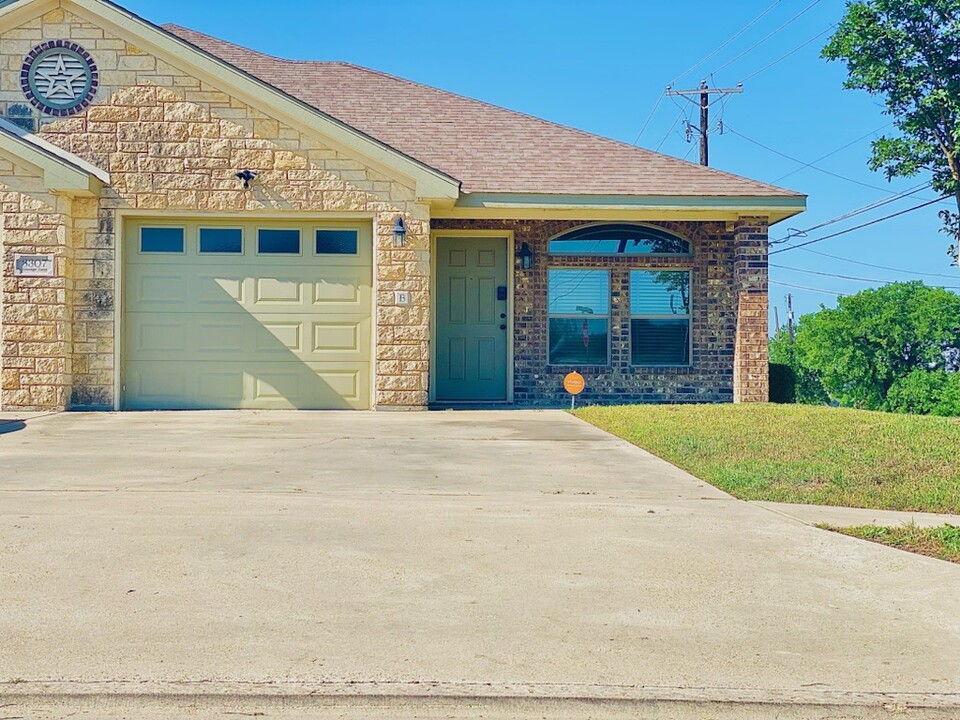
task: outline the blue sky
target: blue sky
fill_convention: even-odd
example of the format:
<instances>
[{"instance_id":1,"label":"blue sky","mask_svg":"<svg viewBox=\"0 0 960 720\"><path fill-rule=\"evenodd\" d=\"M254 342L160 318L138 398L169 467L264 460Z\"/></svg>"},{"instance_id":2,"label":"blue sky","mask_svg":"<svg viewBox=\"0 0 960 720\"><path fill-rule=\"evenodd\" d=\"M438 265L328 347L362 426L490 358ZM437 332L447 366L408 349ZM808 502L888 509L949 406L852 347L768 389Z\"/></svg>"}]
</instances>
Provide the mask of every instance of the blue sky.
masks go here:
<instances>
[{"instance_id":1,"label":"blue sky","mask_svg":"<svg viewBox=\"0 0 960 720\"><path fill-rule=\"evenodd\" d=\"M712 127L711 166L809 194L807 213L772 227L771 239L781 239L790 228L805 229L924 182L926 177L891 182L868 169L869 135L889 122L878 101L860 92L843 90L844 67L818 58L829 31L754 77L756 72L825 31L842 16L844 5L838 0L820 0L798 17L814 0L729 0L723 3L695 0L680 4L648 1L500 0L466 3L413 0L397 1L263 0L120 0L125 6L156 23L175 22L264 52L294 59L341 60L363 65L633 144L668 82L679 88L695 87L703 77L717 88L744 82L745 92L713 107L713 122L722 118L727 130L721 135ZM771 267L771 307L779 305L781 322L785 322L784 296L791 291L798 314L835 305L837 292L849 294L878 284L812 274L818 272L882 281L922 279L929 283L960 288L960 272L949 265L935 205L814 245L809 249L901 271L858 265L797 249L770 258L778 267ZM696 146L685 142L677 119L688 103L663 98L638 144L696 162ZM934 197L929 189L809 235L814 238L907 208ZM767 10L765 15L696 70L686 71ZM808 169L761 146L809 163L852 143ZM696 123L695 108L689 105L689 118Z\"/></svg>"}]
</instances>

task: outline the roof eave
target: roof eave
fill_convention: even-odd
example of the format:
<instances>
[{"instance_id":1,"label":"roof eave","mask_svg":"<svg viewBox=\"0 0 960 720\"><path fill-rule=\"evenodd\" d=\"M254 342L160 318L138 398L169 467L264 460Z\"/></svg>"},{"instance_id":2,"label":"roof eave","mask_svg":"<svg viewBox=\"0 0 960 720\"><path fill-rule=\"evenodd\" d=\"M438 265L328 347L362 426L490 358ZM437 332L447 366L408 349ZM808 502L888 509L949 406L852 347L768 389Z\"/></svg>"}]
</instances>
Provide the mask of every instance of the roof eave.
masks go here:
<instances>
[{"instance_id":1,"label":"roof eave","mask_svg":"<svg viewBox=\"0 0 960 720\"><path fill-rule=\"evenodd\" d=\"M611 195L577 194L493 193L465 193L455 202L436 202L431 205L431 215L436 218L571 219L698 220L731 221L741 217L768 217L770 225L801 213L806 209L806 195L760 196L704 196Z\"/></svg>"},{"instance_id":2,"label":"roof eave","mask_svg":"<svg viewBox=\"0 0 960 720\"><path fill-rule=\"evenodd\" d=\"M42 175L45 188L51 192L77 196L98 197L103 187L110 184L109 174L78 157L0 118L0 154L37 169Z\"/></svg>"}]
</instances>

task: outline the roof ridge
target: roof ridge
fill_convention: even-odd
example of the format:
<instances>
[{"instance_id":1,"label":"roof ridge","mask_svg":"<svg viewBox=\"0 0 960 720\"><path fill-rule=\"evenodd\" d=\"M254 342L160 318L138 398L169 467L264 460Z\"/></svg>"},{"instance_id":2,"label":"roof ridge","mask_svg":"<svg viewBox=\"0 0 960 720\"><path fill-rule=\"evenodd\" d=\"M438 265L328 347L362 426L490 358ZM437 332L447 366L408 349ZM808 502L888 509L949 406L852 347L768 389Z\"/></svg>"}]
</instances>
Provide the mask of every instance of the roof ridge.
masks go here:
<instances>
[{"instance_id":1,"label":"roof ridge","mask_svg":"<svg viewBox=\"0 0 960 720\"><path fill-rule=\"evenodd\" d=\"M263 52L222 38L175 23L164 23L161 28L180 37L175 31L181 31L187 34L200 36L231 47L244 52L259 56L265 59L280 63L296 65L334 65L353 66L362 69L367 69L344 61L322 60L300 60L282 57Z\"/></svg>"},{"instance_id":2,"label":"roof ridge","mask_svg":"<svg viewBox=\"0 0 960 720\"><path fill-rule=\"evenodd\" d=\"M648 156L663 158L668 162L680 164L695 168L700 172L718 175L759 186L800 196L802 193L741 176L731 172L701 165L689 161L572 126L549 120L532 114L506 107L424 83L397 76L385 71L343 61L303 60L294 60L267 54L230 41L179 25L172 23L162 26L166 29L175 29L201 36L244 52L251 53L275 62L293 65L339 66L387 79L391 81L413 87L424 88L443 95L483 106L497 112L509 114L550 127L577 134L583 137L613 145Z\"/></svg>"},{"instance_id":3,"label":"roof ridge","mask_svg":"<svg viewBox=\"0 0 960 720\"><path fill-rule=\"evenodd\" d=\"M339 61L335 62L313 61L319 64L337 64L380 76L405 84L429 89L445 95L479 104L500 112L504 112L549 126L576 133L586 137L615 145L644 154L661 157L671 161L691 166L707 172L718 174L759 185L800 195L801 193L760 181L744 177L731 172L707 166L702 166L684 159L652 150L572 126L560 123L528 113L457 93L438 87L401 77L381 70L370 68L353 63Z\"/></svg>"}]
</instances>

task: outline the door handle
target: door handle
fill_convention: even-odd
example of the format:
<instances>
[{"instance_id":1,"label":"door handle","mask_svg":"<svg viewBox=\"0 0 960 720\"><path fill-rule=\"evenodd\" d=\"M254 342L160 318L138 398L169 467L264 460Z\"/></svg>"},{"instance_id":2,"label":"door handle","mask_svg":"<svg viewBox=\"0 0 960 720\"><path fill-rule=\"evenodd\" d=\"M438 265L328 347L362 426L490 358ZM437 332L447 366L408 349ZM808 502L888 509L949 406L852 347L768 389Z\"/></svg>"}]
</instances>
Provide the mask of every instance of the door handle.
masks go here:
<instances>
[{"instance_id":1,"label":"door handle","mask_svg":"<svg viewBox=\"0 0 960 720\"><path fill-rule=\"evenodd\" d=\"M500 327L501 330L506 330L507 328L506 324L501 324Z\"/></svg>"}]
</instances>

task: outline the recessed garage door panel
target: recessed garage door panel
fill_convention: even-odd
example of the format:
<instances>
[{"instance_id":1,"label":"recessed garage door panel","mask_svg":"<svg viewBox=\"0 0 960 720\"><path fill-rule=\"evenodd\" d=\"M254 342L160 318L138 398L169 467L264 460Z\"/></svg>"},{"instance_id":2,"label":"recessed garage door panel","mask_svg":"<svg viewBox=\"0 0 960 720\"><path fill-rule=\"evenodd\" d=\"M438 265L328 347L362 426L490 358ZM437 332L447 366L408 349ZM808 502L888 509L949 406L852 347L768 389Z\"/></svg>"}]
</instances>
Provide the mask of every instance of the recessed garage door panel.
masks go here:
<instances>
[{"instance_id":1,"label":"recessed garage door panel","mask_svg":"<svg viewBox=\"0 0 960 720\"><path fill-rule=\"evenodd\" d=\"M126 364L127 409L338 409L364 409L370 407L369 386L369 363L294 363L246 362L182 363L131 361Z\"/></svg>"},{"instance_id":2,"label":"recessed garage door panel","mask_svg":"<svg viewBox=\"0 0 960 720\"><path fill-rule=\"evenodd\" d=\"M372 348L371 318L340 314L295 313L255 315L231 313L138 313L127 312L125 332L125 349L128 360L202 362L214 360L235 361L245 359L310 362L369 362Z\"/></svg>"},{"instance_id":3,"label":"recessed garage door panel","mask_svg":"<svg viewBox=\"0 0 960 720\"><path fill-rule=\"evenodd\" d=\"M127 268L126 309L130 312L162 312L178 308L185 312L251 313L264 314L304 310L322 313L335 312L371 315L370 268L326 268L309 265L297 268L266 266L255 269L263 277L249 277L252 267L224 267L218 272L211 272L209 267L191 267L182 259L177 265L131 263ZM306 267L310 267L309 278L304 277Z\"/></svg>"},{"instance_id":4,"label":"recessed garage door panel","mask_svg":"<svg viewBox=\"0 0 960 720\"><path fill-rule=\"evenodd\" d=\"M299 229L303 239L300 256L258 255L256 233L263 223L223 223L243 235L242 252L230 254L200 253L199 229L211 227L211 223L159 221L130 222L125 231L124 321L123 332L125 407L134 409L247 408L366 408L370 406L372 339L372 241L370 227L341 225L341 229L356 230L359 250L355 255L323 255L312 252L311 237L318 223L270 223L270 227ZM141 228L183 228L182 252L141 252Z\"/></svg>"}]
</instances>

